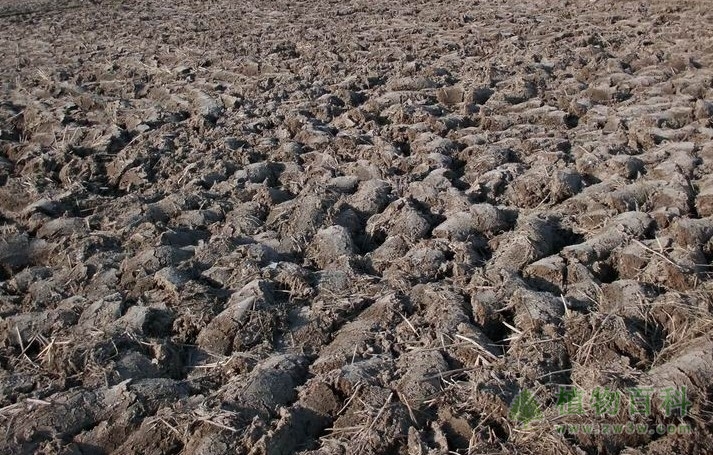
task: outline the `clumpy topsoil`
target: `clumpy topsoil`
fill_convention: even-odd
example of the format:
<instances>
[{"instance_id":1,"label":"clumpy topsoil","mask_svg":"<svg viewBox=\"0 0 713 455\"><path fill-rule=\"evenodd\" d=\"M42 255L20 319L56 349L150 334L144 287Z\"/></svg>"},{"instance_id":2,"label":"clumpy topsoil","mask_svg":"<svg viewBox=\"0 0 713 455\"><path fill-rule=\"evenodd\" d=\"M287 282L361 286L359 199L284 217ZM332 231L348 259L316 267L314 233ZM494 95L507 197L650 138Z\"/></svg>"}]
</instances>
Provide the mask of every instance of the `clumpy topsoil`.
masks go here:
<instances>
[{"instance_id":1,"label":"clumpy topsoil","mask_svg":"<svg viewBox=\"0 0 713 455\"><path fill-rule=\"evenodd\" d=\"M707 1L292 1L13 1L1 0L0 17L0 454L373 454L415 455L499 453L639 454L702 453L712 451L713 335L711 263L713 250L713 14ZM581 424L671 426L687 431L602 434L559 430ZM619 394L618 408L600 416L591 406L603 390ZM642 390L654 391L646 410L640 408Z\"/></svg>"}]
</instances>

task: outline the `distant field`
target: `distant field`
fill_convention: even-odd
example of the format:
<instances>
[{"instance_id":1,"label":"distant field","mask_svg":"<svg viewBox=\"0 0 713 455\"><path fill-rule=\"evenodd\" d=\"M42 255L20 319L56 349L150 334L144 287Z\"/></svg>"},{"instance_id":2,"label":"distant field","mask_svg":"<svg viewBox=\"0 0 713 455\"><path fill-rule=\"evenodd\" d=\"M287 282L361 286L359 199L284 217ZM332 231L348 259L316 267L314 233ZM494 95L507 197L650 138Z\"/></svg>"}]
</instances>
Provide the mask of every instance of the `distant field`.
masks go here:
<instances>
[{"instance_id":1,"label":"distant field","mask_svg":"<svg viewBox=\"0 0 713 455\"><path fill-rule=\"evenodd\" d=\"M0 17L6 17L24 14L33 14L57 10L80 7L84 4L88 4L88 0L75 0L53 1L42 0L18 1L0 0Z\"/></svg>"}]
</instances>

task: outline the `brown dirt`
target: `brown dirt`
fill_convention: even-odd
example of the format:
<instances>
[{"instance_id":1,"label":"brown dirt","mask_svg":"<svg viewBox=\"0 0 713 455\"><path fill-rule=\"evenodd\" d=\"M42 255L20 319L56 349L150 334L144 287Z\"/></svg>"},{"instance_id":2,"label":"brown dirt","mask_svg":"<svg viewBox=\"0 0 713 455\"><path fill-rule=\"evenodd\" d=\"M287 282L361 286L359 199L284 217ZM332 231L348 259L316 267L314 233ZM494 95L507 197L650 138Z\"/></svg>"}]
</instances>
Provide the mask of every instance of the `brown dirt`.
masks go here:
<instances>
[{"instance_id":1,"label":"brown dirt","mask_svg":"<svg viewBox=\"0 0 713 455\"><path fill-rule=\"evenodd\" d=\"M0 1L0 410L1 454L266 454L709 453L713 448L712 397L713 351L713 177L713 14L704 2L563 1L547 2L377 2L92 1ZM649 416L573 417L565 422L689 424L692 434L560 434L555 398L560 385L580 388L687 387L691 408L687 416L666 416L657 400ZM508 412L524 390L535 392L545 417L524 427Z\"/></svg>"}]
</instances>

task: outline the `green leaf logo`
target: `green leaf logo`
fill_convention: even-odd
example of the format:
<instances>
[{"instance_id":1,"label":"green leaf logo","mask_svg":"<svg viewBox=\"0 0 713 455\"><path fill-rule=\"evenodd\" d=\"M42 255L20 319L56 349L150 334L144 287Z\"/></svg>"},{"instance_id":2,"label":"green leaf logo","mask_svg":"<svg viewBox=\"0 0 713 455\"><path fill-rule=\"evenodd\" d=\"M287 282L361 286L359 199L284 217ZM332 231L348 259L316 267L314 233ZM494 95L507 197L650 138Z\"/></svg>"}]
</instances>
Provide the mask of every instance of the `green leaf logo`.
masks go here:
<instances>
[{"instance_id":1,"label":"green leaf logo","mask_svg":"<svg viewBox=\"0 0 713 455\"><path fill-rule=\"evenodd\" d=\"M540 419L542 415L539 404L536 400L534 394L525 388L516 396L511 405L508 416L512 420L521 423L523 426L527 426L532 421Z\"/></svg>"}]
</instances>

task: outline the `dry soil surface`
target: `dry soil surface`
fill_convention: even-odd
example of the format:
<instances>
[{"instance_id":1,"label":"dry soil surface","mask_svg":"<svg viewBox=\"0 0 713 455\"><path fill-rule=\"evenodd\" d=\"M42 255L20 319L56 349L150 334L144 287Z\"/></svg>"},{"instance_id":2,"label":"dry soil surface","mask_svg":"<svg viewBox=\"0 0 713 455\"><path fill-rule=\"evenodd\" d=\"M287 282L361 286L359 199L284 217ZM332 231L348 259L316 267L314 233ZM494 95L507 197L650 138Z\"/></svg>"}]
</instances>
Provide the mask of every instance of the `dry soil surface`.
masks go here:
<instances>
[{"instance_id":1,"label":"dry soil surface","mask_svg":"<svg viewBox=\"0 0 713 455\"><path fill-rule=\"evenodd\" d=\"M709 1L297 1L1 1L0 6L0 393L0 452L10 454L306 454L706 453L712 448L713 334L711 263L713 256L713 16ZM601 391L684 388L689 406L672 414L657 394L647 413L638 412L636 396L623 394L619 411L596 415L560 415L577 397L562 400L561 386L592 396ZM558 433L556 425L584 422L689 425L690 435ZM514 412L525 392L534 394L537 413Z\"/></svg>"}]
</instances>

